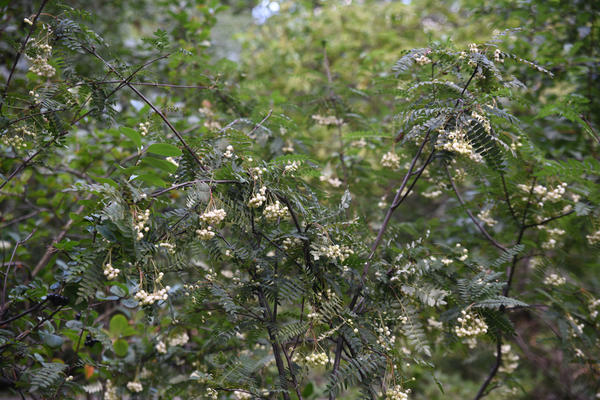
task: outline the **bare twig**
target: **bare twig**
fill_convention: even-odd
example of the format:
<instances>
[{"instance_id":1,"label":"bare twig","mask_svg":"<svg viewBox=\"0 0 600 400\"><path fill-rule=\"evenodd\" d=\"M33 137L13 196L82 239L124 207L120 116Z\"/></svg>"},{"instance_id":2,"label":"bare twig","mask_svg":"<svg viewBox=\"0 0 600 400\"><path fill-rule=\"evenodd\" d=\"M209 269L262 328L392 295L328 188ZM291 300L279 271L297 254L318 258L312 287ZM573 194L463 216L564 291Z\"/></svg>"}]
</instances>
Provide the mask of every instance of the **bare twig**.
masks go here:
<instances>
[{"instance_id":1,"label":"bare twig","mask_svg":"<svg viewBox=\"0 0 600 400\"><path fill-rule=\"evenodd\" d=\"M465 203L460 194L453 180L449 170L447 166L445 168L450 183L460 203L463 207L470 218L480 231L491 244L501 250L507 252L507 248L498 242L492 237L478 220L474 216L471 211L467 208Z\"/></svg>"},{"instance_id":2,"label":"bare twig","mask_svg":"<svg viewBox=\"0 0 600 400\"><path fill-rule=\"evenodd\" d=\"M4 281L2 289L2 294L0 306L0 315L3 315L5 308L6 291L8 282L8 278L11 266L13 265L13 260L16 254L18 247L20 246L29 240L37 230L37 228L32 231L22 240L17 241L11 255L5 274Z\"/></svg>"}]
</instances>

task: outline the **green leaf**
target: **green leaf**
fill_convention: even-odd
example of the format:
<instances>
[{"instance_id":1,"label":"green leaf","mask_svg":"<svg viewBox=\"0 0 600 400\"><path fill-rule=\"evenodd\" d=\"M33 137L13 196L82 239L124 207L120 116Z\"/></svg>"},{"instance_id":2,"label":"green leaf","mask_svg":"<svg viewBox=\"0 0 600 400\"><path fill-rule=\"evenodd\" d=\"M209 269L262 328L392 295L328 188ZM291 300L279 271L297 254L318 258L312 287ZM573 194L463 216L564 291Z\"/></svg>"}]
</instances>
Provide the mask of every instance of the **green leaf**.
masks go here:
<instances>
[{"instance_id":1,"label":"green leaf","mask_svg":"<svg viewBox=\"0 0 600 400\"><path fill-rule=\"evenodd\" d=\"M55 348L59 347L64 343L64 339L60 336L50 333L44 332L40 332L40 336L45 344L50 347Z\"/></svg>"},{"instance_id":2,"label":"green leaf","mask_svg":"<svg viewBox=\"0 0 600 400\"><path fill-rule=\"evenodd\" d=\"M147 150L148 152L160 155L167 156L178 156L182 155L182 151L177 147L173 145L165 143L156 143L149 146Z\"/></svg>"},{"instance_id":3,"label":"green leaf","mask_svg":"<svg viewBox=\"0 0 600 400\"><path fill-rule=\"evenodd\" d=\"M314 390L314 386L312 382L310 382L303 388L302 392L302 396L305 397L309 397L313 394Z\"/></svg>"},{"instance_id":4,"label":"green leaf","mask_svg":"<svg viewBox=\"0 0 600 400\"><path fill-rule=\"evenodd\" d=\"M142 163L156 168L165 171L169 173L173 173L177 170L177 166L170 162L165 160L153 157L145 157L142 161Z\"/></svg>"},{"instance_id":5,"label":"green leaf","mask_svg":"<svg viewBox=\"0 0 600 400\"><path fill-rule=\"evenodd\" d=\"M124 126L120 128L120 132L133 141L136 146L136 147L140 148L142 144L141 137L140 133L133 129L128 127Z\"/></svg>"},{"instance_id":6,"label":"green leaf","mask_svg":"<svg viewBox=\"0 0 600 400\"><path fill-rule=\"evenodd\" d=\"M159 187L166 187L167 183L163 180L157 176L152 174L143 174L136 177L134 178L137 180L141 180L145 182L150 185L153 185Z\"/></svg>"},{"instance_id":7,"label":"green leaf","mask_svg":"<svg viewBox=\"0 0 600 400\"><path fill-rule=\"evenodd\" d=\"M119 339L115 341L113 345L114 351L117 356L122 357L126 356L128 351L128 342L123 339Z\"/></svg>"},{"instance_id":8,"label":"green leaf","mask_svg":"<svg viewBox=\"0 0 600 400\"><path fill-rule=\"evenodd\" d=\"M121 314L117 314L111 318L109 325L109 329L111 334L116 337L119 337L126 329L129 325L128 320Z\"/></svg>"},{"instance_id":9,"label":"green leaf","mask_svg":"<svg viewBox=\"0 0 600 400\"><path fill-rule=\"evenodd\" d=\"M116 188L119 188L119 185L113 180L109 178L98 177L90 174L89 176L96 181L103 184L108 184Z\"/></svg>"}]
</instances>

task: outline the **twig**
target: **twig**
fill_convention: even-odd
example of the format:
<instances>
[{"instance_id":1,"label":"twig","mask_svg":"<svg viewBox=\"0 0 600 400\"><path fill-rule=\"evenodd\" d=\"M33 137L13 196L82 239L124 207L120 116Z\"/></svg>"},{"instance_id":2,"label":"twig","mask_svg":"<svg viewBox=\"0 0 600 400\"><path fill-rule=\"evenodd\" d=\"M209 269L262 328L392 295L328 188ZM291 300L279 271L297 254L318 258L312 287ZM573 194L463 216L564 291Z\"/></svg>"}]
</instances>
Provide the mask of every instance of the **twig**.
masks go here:
<instances>
[{"instance_id":1,"label":"twig","mask_svg":"<svg viewBox=\"0 0 600 400\"><path fill-rule=\"evenodd\" d=\"M40 7L35 15L31 21L32 23L28 33L25 39L22 43L20 48L16 55L11 69L8 76L3 93L2 94L2 98L0 101L0 113L3 107L10 84L20 58L25 50L27 44L31 36L35 29L35 25L39 16L49 0L42 0Z\"/></svg>"},{"instance_id":2,"label":"twig","mask_svg":"<svg viewBox=\"0 0 600 400\"><path fill-rule=\"evenodd\" d=\"M474 216L471 211L467 208L465 203L460 194L454 182L447 166L444 166L450 183L460 203L463 207L470 218L480 231L490 243L502 251L507 252L507 248L495 240Z\"/></svg>"},{"instance_id":3,"label":"twig","mask_svg":"<svg viewBox=\"0 0 600 400\"><path fill-rule=\"evenodd\" d=\"M543 225L555 220L559 219L572 214L576 211L572 210L571 211L552 217L546 219L542 221L537 223L529 224L525 225L525 228L529 228Z\"/></svg>"},{"instance_id":4,"label":"twig","mask_svg":"<svg viewBox=\"0 0 600 400\"><path fill-rule=\"evenodd\" d=\"M32 231L22 240L17 241L14 248L5 273L4 281L2 289L2 294L0 306L0 315L3 315L5 308L6 291L8 282L8 278L11 266L13 265L13 260L16 254L18 247L28 241L33 235L37 230L37 228Z\"/></svg>"},{"instance_id":5,"label":"twig","mask_svg":"<svg viewBox=\"0 0 600 400\"><path fill-rule=\"evenodd\" d=\"M486 379L480 388L477 394L473 400L478 400L485 396L484 392L487 387L497 372L502 363L502 354L501 349L502 345L502 341L500 336L498 336L497 344L496 349L496 360Z\"/></svg>"},{"instance_id":6,"label":"twig","mask_svg":"<svg viewBox=\"0 0 600 400\"><path fill-rule=\"evenodd\" d=\"M517 216L512 206L505 179L503 173L500 173L503 189L508 208L511 215L517 224L519 224L519 221Z\"/></svg>"},{"instance_id":7,"label":"twig","mask_svg":"<svg viewBox=\"0 0 600 400\"><path fill-rule=\"evenodd\" d=\"M125 80L122 74L109 63L100 56L94 49L89 49L85 47L82 48L100 60L114 73L119 77L124 80L125 85L126 85L147 104L151 107L156 114L160 117L174 134L200 167L205 171L206 168L196 154L191 148L165 115L147 98L136 88L129 82Z\"/></svg>"},{"instance_id":8,"label":"twig","mask_svg":"<svg viewBox=\"0 0 600 400\"><path fill-rule=\"evenodd\" d=\"M250 136L270 118L272 114L272 108L265 117L259 123L254 126L252 130L248 133L248 136Z\"/></svg>"}]
</instances>

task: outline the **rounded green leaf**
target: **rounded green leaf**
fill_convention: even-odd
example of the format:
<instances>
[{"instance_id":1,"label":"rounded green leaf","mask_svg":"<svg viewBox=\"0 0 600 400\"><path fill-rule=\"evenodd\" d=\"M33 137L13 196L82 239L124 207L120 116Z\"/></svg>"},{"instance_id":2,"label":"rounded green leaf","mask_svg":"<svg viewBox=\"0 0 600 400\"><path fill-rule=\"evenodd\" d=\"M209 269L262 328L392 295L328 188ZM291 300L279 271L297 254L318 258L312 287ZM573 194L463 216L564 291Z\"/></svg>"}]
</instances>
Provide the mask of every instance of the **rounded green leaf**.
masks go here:
<instances>
[{"instance_id":1,"label":"rounded green leaf","mask_svg":"<svg viewBox=\"0 0 600 400\"><path fill-rule=\"evenodd\" d=\"M123 339L119 339L115 341L113 345L114 351L117 356L122 357L126 356L128 351L128 342Z\"/></svg>"},{"instance_id":2,"label":"rounded green leaf","mask_svg":"<svg viewBox=\"0 0 600 400\"><path fill-rule=\"evenodd\" d=\"M128 321L122 314L118 314L114 316L113 316L110 321L109 328L111 334L116 337L120 336L126 329L129 326Z\"/></svg>"}]
</instances>

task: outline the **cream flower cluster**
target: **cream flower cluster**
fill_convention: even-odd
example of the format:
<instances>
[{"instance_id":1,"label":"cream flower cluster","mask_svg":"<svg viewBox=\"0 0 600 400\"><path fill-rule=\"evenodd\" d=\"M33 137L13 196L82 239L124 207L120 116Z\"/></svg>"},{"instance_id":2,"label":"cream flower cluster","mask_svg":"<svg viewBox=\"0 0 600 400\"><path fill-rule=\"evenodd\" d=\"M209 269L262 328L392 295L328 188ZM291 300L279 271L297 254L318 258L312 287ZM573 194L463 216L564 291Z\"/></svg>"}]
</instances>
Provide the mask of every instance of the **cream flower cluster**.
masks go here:
<instances>
[{"instance_id":1,"label":"cream flower cluster","mask_svg":"<svg viewBox=\"0 0 600 400\"><path fill-rule=\"evenodd\" d=\"M428 57L424 55L416 55L415 53L414 57L413 57L416 63L422 66L423 65L427 65L425 64L431 63L431 59Z\"/></svg>"},{"instance_id":2,"label":"cream flower cluster","mask_svg":"<svg viewBox=\"0 0 600 400\"><path fill-rule=\"evenodd\" d=\"M287 163L284 168L284 173L288 173L292 174L297 171L300 166L301 166L301 162L297 161L293 161Z\"/></svg>"},{"instance_id":3,"label":"cream flower cluster","mask_svg":"<svg viewBox=\"0 0 600 400\"><path fill-rule=\"evenodd\" d=\"M55 75L56 71L55 68L48 63L48 59L50 58L52 51L52 46L46 43L35 42L31 45L36 51L37 55L33 57L26 56L27 60L31 63L29 70L39 76L49 78Z\"/></svg>"},{"instance_id":4,"label":"cream flower cluster","mask_svg":"<svg viewBox=\"0 0 600 400\"><path fill-rule=\"evenodd\" d=\"M225 210L221 208L222 209L215 209L208 211L205 212L199 217L202 222L212 225L216 225L223 221L224 220L226 216L226 212Z\"/></svg>"},{"instance_id":5,"label":"cream flower cluster","mask_svg":"<svg viewBox=\"0 0 600 400\"><path fill-rule=\"evenodd\" d=\"M103 266L103 272L106 277L108 280L112 280L119 276L120 270L121 269L115 268L109 263L108 263Z\"/></svg>"},{"instance_id":6,"label":"cream flower cluster","mask_svg":"<svg viewBox=\"0 0 600 400\"><path fill-rule=\"evenodd\" d=\"M408 394L410 393L410 389L403 390L401 386L397 385L395 385L387 390L386 393L386 400L408 400Z\"/></svg>"},{"instance_id":7,"label":"cream flower cluster","mask_svg":"<svg viewBox=\"0 0 600 400\"><path fill-rule=\"evenodd\" d=\"M200 240L208 240L212 239L215 235L215 232L213 231L211 226L208 226L205 228L195 230L197 235Z\"/></svg>"},{"instance_id":8,"label":"cream flower cluster","mask_svg":"<svg viewBox=\"0 0 600 400\"><path fill-rule=\"evenodd\" d=\"M458 337L467 337L467 338L479 336L485 334L487 331L488 327L484 320L477 315L471 312L467 312L466 310L461 310L461 317L457 318L457 320L461 325L455 327L455 332Z\"/></svg>"},{"instance_id":9,"label":"cream flower cluster","mask_svg":"<svg viewBox=\"0 0 600 400\"><path fill-rule=\"evenodd\" d=\"M400 165L400 157L394 152L391 151L384 154L381 159L381 165L387 168L396 169L398 169Z\"/></svg>"},{"instance_id":10,"label":"cream flower cluster","mask_svg":"<svg viewBox=\"0 0 600 400\"><path fill-rule=\"evenodd\" d=\"M267 221L274 221L280 218L287 217L288 209L284 206L277 200L273 203L267 205L263 211L263 215Z\"/></svg>"},{"instance_id":11,"label":"cream flower cluster","mask_svg":"<svg viewBox=\"0 0 600 400\"><path fill-rule=\"evenodd\" d=\"M165 302L168 298L168 291L170 290L170 286L166 286L165 288L159 290L152 293L149 293L142 289L138 291L134 297L137 300L143 305L151 305L158 301L164 300Z\"/></svg>"},{"instance_id":12,"label":"cream flower cluster","mask_svg":"<svg viewBox=\"0 0 600 400\"><path fill-rule=\"evenodd\" d=\"M304 359L305 363L309 365L314 367L321 366L325 366L328 362L328 357L326 353L325 352L321 352L319 353L314 353L307 355Z\"/></svg>"},{"instance_id":13,"label":"cream flower cluster","mask_svg":"<svg viewBox=\"0 0 600 400\"><path fill-rule=\"evenodd\" d=\"M392 334L391 330L386 326L382 326L384 327L379 327L375 330L380 334L377 339L377 343L383 348L388 351L392 351L396 341L396 336Z\"/></svg>"},{"instance_id":14,"label":"cream flower cluster","mask_svg":"<svg viewBox=\"0 0 600 400\"><path fill-rule=\"evenodd\" d=\"M590 312L590 317L591 315L592 319L596 319L598 317L600 308L600 299L591 299L588 304L588 308Z\"/></svg>"},{"instance_id":15,"label":"cream flower cluster","mask_svg":"<svg viewBox=\"0 0 600 400\"><path fill-rule=\"evenodd\" d=\"M341 186L343 182L338 178L334 176L329 176L321 175L319 179L320 179L321 182L327 181L330 185L337 188L337 187Z\"/></svg>"},{"instance_id":16,"label":"cream flower cluster","mask_svg":"<svg viewBox=\"0 0 600 400\"><path fill-rule=\"evenodd\" d=\"M474 120L478 122L482 125L484 129L487 133L491 133L491 125L488 119L482 115L481 115L474 111L472 111L471 116L472 120Z\"/></svg>"},{"instance_id":17,"label":"cream flower cluster","mask_svg":"<svg viewBox=\"0 0 600 400\"><path fill-rule=\"evenodd\" d=\"M497 224L497 221L491 217L490 212L491 214L491 210L489 208L482 210L478 213L477 217L488 226L492 227Z\"/></svg>"},{"instance_id":18,"label":"cream flower cluster","mask_svg":"<svg viewBox=\"0 0 600 400\"><path fill-rule=\"evenodd\" d=\"M161 340L159 340L155 346L156 351L161 354L166 354L167 352L167 348L165 342Z\"/></svg>"},{"instance_id":19,"label":"cream flower cluster","mask_svg":"<svg viewBox=\"0 0 600 400\"><path fill-rule=\"evenodd\" d=\"M586 235L586 238L588 242L590 245L594 245L598 243L600 243L600 229L590 234Z\"/></svg>"},{"instance_id":20,"label":"cream flower cluster","mask_svg":"<svg viewBox=\"0 0 600 400\"><path fill-rule=\"evenodd\" d=\"M262 176L265 171L266 173L267 169L264 167L254 167L250 169L250 173L253 179L256 180Z\"/></svg>"},{"instance_id":21,"label":"cream flower cluster","mask_svg":"<svg viewBox=\"0 0 600 400\"><path fill-rule=\"evenodd\" d=\"M555 248L557 243L557 239L566 233L563 229L557 228L548 228L543 225L541 225L537 227L541 230L545 230L549 236L548 240L545 242L541 244L542 248L549 250Z\"/></svg>"},{"instance_id":22,"label":"cream flower cluster","mask_svg":"<svg viewBox=\"0 0 600 400\"><path fill-rule=\"evenodd\" d=\"M554 273L553 273L544 278L544 279L543 283L550 286L560 286L565 284L566 282L566 278L562 276L560 276Z\"/></svg>"},{"instance_id":23,"label":"cream flower cluster","mask_svg":"<svg viewBox=\"0 0 600 400\"><path fill-rule=\"evenodd\" d=\"M328 126L326 125L330 125L339 126L343 124L343 119L339 119L335 116L330 116L312 115L312 117L318 124Z\"/></svg>"},{"instance_id":24,"label":"cream flower cluster","mask_svg":"<svg viewBox=\"0 0 600 400\"><path fill-rule=\"evenodd\" d=\"M240 390L235 390L233 393L234 399L239 400L251 399L253 397L250 393L239 391Z\"/></svg>"},{"instance_id":25,"label":"cream flower cluster","mask_svg":"<svg viewBox=\"0 0 600 400\"><path fill-rule=\"evenodd\" d=\"M298 246L302 244L302 240L298 238L294 237L287 237L289 238L285 238L282 242L282 248L285 250L289 250L294 247Z\"/></svg>"},{"instance_id":26,"label":"cream flower cluster","mask_svg":"<svg viewBox=\"0 0 600 400\"><path fill-rule=\"evenodd\" d=\"M512 351L510 344L504 344L501 346L502 364L499 368L499 372L504 373L510 374L516 370L519 364L518 362L520 357Z\"/></svg>"},{"instance_id":27,"label":"cream flower cluster","mask_svg":"<svg viewBox=\"0 0 600 400\"><path fill-rule=\"evenodd\" d=\"M128 390L135 393L139 393L139 392L143 391L143 385L139 382L135 381L131 381L126 384Z\"/></svg>"},{"instance_id":28,"label":"cream flower cluster","mask_svg":"<svg viewBox=\"0 0 600 400\"><path fill-rule=\"evenodd\" d=\"M331 259L337 259L341 262L344 262L350 255L354 254L354 251L348 247L344 245L331 244L331 245L323 244L325 245L318 245L314 244L310 246L314 249L310 251L310 252L314 260L319 260L322 256Z\"/></svg>"},{"instance_id":29,"label":"cream flower cluster","mask_svg":"<svg viewBox=\"0 0 600 400\"><path fill-rule=\"evenodd\" d=\"M228 145L226 148L226 150L223 154L223 158L224 157L228 159L229 159L233 158L235 154L234 153L234 149L232 145Z\"/></svg>"},{"instance_id":30,"label":"cream flower cluster","mask_svg":"<svg viewBox=\"0 0 600 400\"><path fill-rule=\"evenodd\" d=\"M478 53L479 51L477 44L473 43L469 44L469 51L472 53Z\"/></svg>"},{"instance_id":31,"label":"cream flower cluster","mask_svg":"<svg viewBox=\"0 0 600 400\"><path fill-rule=\"evenodd\" d=\"M421 195L426 198L433 199L437 198L442 195L443 192L440 190L432 190L428 192L422 192Z\"/></svg>"},{"instance_id":32,"label":"cream flower cluster","mask_svg":"<svg viewBox=\"0 0 600 400\"><path fill-rule=\"evenodd\" d=\"M267 190L265 186L262 186L257 193L254 194L250 199L247 205L251 208L257 208L261 206L267 200L266 195L266 190Z\"/></svg>"},{"instance_id":33,"label":"cream flower cluster","mask_svg":"<svg viewBox=\"0 0 600 400\"><path fill-rule=\"evenodd\" d=\"M286 140L286 144L283 148L282 146L282 151L285 153L293 153L295 150L292 142L288 140L287 142Z\"/></svg>"},{"instance_id":34,"label":"cream flower cluster","mask_svg":"<svg viewBox=\"0 0 600 400\"><path fill-rule=\"evenodd\" d=\"M475 152L472 145L468 141L462 131L458 130L447 132L443 130L439 132L444 134L441 136L442 140L436 144L436 147L447 151L454 152L459 154L464 155L476 162L482 162L482 156Z\"/></svg>"},{"instance_id":35,"label":"cream flower cluster","mask_svg":"<svg viewBox=\"0 0 600 400\"><path fill-rule=\"evenodd\" d=\"M137 221L134 227L134 231L136 232L136 236L138 240L140 240L144 237L144 233L142 232L148 232L150 227L146 226L145 226L149 218L150 214L150 210L146 209L144 212L137 215Z\"/></svg>"},{"instance_id":36,"label":"cream flower cluster","mask_svg":"<svg viewBox=\"0 0 600 400\"><path fill-rule=\"evenodd\" d=\"M189 342L189 337L187 333L185 332L179 333L181 334L176 335L169 339L169 345L172 346L182 346Z\"/></svg>"},{"instance_id":37,"label":"cream flower cluster","mask_svg":"<svg viewBox=\"0 0 600 400\"><path fill-rule=\"evenodd\" d=\"M211 388L207 388L206 391L206 393L207 397L213 400L217 400L218 398L218 391L215 391L217 390Z\"/></svg>"},{"instance_id":38,"label":"cream flower cluster","mask_svg":"<svg viewBox=\"0 0 600 400\"><path fill-rule=\"evenodd\" d=\"M503 63L504 61L503 55L501 50L499 49L495 49L494 54L494 60L499 63Z\"/></svg>"},{"instance_id":39,"label":"cream flower cluster","mask_svg":"<svg viewBox=\"0 0 600 400\"><path fill-rule=\"evenodd\" d=\"M104 400L119 400L119 398L117 394L117 389L113 384L111 380L107 380L106 383L104 396Z\"/></svg>"},{"instance_id":40,"label":"cream flower cluster","mask_svg":"<svg viewBox=\"0 0 600 400\"><path fill-rule=\"evenodd\" d=\"M534 186L532 193L536 195L541 197L538 202L538 207L543 207L544 203L548 201L554 203L562 200L566 192L567 183L563 182L553 189L549 189L542 185L538 185ZM528 192L532 189L530 186L523 184L519 184L516 186L524 192ZM523 201L527 201L527 197L523 197Z\"/></svg>"},{"instance_id":41,"label":"cream flower cluster","mask_svg":"<svg viewBox=\"0 0 600 400\"><path fill-rule=\"evenodd\" d=\"M143 136L145 136L148 134L151 123L148 121L146 122L139 123L138 128L140 130L140 134Z\"/></svg>"},{"instance_id":42,"label":"cream flower cluster","mask_svg":"<svg viewBox=\"0 0 600 400\"><path fill-rule=\"evenodd\" d=\"M157 245L160 247L165 249L169 254L174 254L175 252L176 246L177 245L166 242L161 242Z\"/></svg>"}]
</instances>

